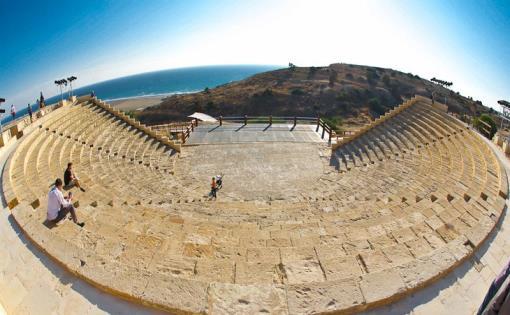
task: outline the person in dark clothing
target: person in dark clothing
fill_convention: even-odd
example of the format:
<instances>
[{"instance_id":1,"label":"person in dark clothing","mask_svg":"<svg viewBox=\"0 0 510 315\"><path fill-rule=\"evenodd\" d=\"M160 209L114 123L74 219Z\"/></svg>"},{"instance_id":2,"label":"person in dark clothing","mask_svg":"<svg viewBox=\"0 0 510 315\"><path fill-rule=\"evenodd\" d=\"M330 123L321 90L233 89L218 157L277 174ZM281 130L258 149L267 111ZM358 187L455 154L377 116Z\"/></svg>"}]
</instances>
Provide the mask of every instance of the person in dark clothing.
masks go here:
<instances>
[{"instance_id":1,"label":"person in dark clothing","mask_svg":"<svg viewBox=\"0 0 510 315\"><path fill-rule=\"evenodd\" d=\"M31 123L33 122L33 115L32 110L30 105L29 103L27 109L30 119Z\"/></svg>"},{"instance_id":2,"label":"person in dark clothing","mask_svg":"<svg viewBox=\"0 0 510 315\"><path fill-rule=\"evenodd\" d=\"M78 188L83 192L85 192L85 188L84 190L80 185L79 179L76 176L72 170L72 164L73 163L69 162L67 168L64 173L64 183L67 189L68 188L76 187Z\"/></svg>"},{"instance_id":3,"label":"person in dark clothing","mask_svg":"<svg viewBox=\"0 0 510 315\"><path fill-rule=\"evenodd\" d=\"M487 315L506 314L510 314L510 260L508 262L498 276L494 280L491 285L476 315Z\"/></svg>"},{"instance_id":4,"label":"person in dark clothing","mask_svg":"<svg viewBox=\"0 0 510 315\"><path fill-rule=\"evenodd\" d=\"M212 177L211 187L211 191L209 195L210 199L214 198L216 200L217 197L216 196L217 189L216 178L214 177Z\"/></svg>"}]
</instances>

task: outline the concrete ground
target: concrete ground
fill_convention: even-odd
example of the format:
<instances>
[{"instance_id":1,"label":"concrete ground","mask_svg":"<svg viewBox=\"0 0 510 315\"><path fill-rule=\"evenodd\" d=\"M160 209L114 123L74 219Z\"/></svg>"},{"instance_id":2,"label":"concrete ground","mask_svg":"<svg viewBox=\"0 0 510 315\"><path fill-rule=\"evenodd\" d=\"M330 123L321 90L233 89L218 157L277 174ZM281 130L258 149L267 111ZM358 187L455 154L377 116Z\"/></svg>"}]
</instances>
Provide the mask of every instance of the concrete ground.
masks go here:
<instances>
[{"instance_id":1,"label":"concrete ground","mask_svg":"<svg viewBox=\"0 0 510 315\"><path fill-rule=\"evenodd\" d=\"M203 145L187 147L180 156L175 165L176 178L195 183L202 183L203 190L207 193L212 176L219 174L224 174L223 187L219 192L222 201L237 200L249 201L254 200L293 200L305 193L317 182L324 171L324 162L329 163L328 153L332 150L323 143L303 143L298 145L290 143L263 142L265 143L227 144L219 144ZM184 181L182 185L189 186Z\"/></svg>"},{"instance_id":2,"label":"concrete ground","mask_svg":"<svg viewBox=\"0 0 510 315\"><path fill-rule=\"evenodd\" d=\"M297 125L294 129L292 124L248 124L248 125L233 123L225 123L221 126L218 124L201 124L191 133L190 137L186 143L191 145L194 144L213 144L265 142L323 142L327 141L327 134L325 134L325 140L321 139L322 129L315 133L316 125Z\"/></svg>"}]
</instances>

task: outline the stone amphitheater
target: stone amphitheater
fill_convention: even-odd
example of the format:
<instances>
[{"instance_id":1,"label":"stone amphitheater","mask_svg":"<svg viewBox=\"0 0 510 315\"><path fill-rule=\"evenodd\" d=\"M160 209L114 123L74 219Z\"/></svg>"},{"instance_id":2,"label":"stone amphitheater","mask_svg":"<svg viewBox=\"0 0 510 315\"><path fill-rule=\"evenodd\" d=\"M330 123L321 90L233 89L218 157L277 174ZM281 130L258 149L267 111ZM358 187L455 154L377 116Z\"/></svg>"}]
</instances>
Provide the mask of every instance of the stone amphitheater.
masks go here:
<instances>
[{"instance_id":1,"label":"stone amphitheater","mask_svg":"<svg viewBox=\"0 0 510 315\"><path fill-rule=\"evenodd\" d=\"M174 313L246 314L255 313L288 314L343 313L474 313L494 276L509 257L510 224L505 217L508 186L505 158L478 134L447 113L446 106L415 96L347 138L328 146L313 129L302 126L290 132L284 125L270 130L243 130L247 136L230 137L240 130L203 125L192 134L189 145L180 145L117 111L96 98L81 97L50 112L22 131L15 129L18 138L4 145L2 187L6 215L2 216L1 244L9 259L0 265L0 300L8 313L133 313L169 312ZM87 223L83 229L69 222L53 227L45 222L48 189L56 177L61 177L69 160L87 192L73 189L80 219ZM215 202L207 200L210 176L224 172L225 183ZM37 286L25 273L44 279ZM50 307L51 291L58 292ZM21 269L27 261L34 267Z\"/></svg>"}]
</instances>

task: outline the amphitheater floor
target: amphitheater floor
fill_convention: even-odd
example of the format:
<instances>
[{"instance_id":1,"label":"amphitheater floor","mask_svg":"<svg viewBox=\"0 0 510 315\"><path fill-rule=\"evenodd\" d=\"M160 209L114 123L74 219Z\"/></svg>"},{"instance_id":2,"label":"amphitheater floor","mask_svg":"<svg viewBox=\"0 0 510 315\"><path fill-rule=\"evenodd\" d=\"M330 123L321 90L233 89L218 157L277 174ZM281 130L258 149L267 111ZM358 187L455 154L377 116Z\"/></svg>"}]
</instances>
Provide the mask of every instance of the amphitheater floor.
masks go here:
<instances>
[{"instance_id":1,"label":"amphitheater floor","mask_svg":"<svg viewBox=\"0 0 510 315\"><path fill-rule=\"evenodd\" d=\"M316 183L323 172L328 170L330 149L325 144L317 143L302 143L298 145L294 143L270 143L249 143L204 145L188 147L182 153L175 166L177 177L194 182L203 183L204 193L208 192L211 177L217 174L224 174L223 187L219 193L222 200L283 200L294 199L300 196L301 192L306 192L307 188Z\"/></svg>"}]
</instances>

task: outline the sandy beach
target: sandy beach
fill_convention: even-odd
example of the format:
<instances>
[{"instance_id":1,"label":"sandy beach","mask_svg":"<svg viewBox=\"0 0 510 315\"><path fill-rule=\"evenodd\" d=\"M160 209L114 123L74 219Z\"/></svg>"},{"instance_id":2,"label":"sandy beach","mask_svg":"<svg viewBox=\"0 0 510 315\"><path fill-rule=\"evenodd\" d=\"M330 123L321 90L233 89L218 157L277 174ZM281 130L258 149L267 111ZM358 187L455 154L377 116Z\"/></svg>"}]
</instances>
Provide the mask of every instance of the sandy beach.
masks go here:
<instances>
[{"instance_id":1,"label":"sandy beach","mask_svg":"<svg viewBox=\"0 0 510 315\"><path fill-rule=\"evenodd\" d=\"M119 110L126 111L140 110L148 107L160 104L163 98L167 96L147 96L143 97L125 99L110 101L108 101L112 106L119 109Z\"/></svg>"}]
</instances>

